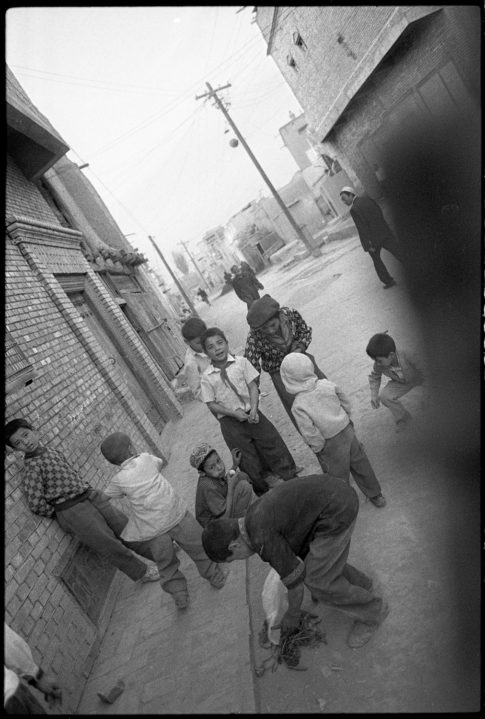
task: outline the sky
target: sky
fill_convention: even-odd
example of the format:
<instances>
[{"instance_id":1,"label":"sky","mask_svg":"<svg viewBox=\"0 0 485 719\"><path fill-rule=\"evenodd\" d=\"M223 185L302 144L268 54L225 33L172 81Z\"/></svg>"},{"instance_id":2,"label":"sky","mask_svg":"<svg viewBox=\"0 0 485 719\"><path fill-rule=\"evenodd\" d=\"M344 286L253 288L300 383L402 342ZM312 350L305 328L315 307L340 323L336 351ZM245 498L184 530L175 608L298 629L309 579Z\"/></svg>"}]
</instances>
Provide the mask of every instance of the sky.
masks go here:
<instances>
[{"instance_id":1,"label":"sky","mask_svg":"<svg viewBox=\"0 0 485 719\"><path fill-rule=\"evenodd\" d=\"M231 83L219 96L230 103L229 113L274 186L280 189L299 169L283 143L278 129L290 121L290 110L298 116L303 110L271 58L266 55L266 46L250 6L107 7L23 7L6 10L6 62L28 95L71 148L68 157L79 165L90 163L83 171L94 186L131 244L146 255L156 270L164 269L147 237L152 234L172 265L171 250L183 251L182 241L192 248L205 232L225 223L250 201L271 193L242 146L231 148L228 141L235 135L213 102L195 98L207 91L206 81L214 88Z\"/></svg>"}]
</instances>

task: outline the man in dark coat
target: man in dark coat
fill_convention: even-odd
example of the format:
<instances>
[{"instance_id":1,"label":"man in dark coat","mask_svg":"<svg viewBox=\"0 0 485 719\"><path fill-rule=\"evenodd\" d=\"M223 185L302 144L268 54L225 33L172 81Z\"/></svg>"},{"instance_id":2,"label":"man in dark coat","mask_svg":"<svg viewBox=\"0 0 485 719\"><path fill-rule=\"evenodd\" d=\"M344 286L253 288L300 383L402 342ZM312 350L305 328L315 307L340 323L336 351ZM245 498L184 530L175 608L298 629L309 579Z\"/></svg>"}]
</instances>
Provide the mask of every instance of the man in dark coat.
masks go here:
<instances>
[{"instance_id":1,"label":"man in dark coat","mask_svg":"<svg viewBox=\"0 0 485 719\"><path fill-rule=\"evenodd\" d=\"M341 200L350 207L350 213L356 226L363 249L370 254L378 277L384 284L384 288L387 289L395 285L395 281L389 273L380 256L381 249L384 248L400 260L400 253L396 238L384 217L381 209L377 203L367 196L359 197L351 187L343 187L340 193Z\"/></svg>"},{"instance_id":2,"label":"man in dark coat","mask_svg":"<svg viewBox=\"0 0 485 719\"><path fill-rule=\"evenodd\" d=\"M235 292L238 297L247 304L248 310L254 300L259 299L259 289L263 289L263 286L254 275L242 273L240 269L235 265L230 268L234 276L232 280L232 284Z\"/></svg>"}]
</instances>

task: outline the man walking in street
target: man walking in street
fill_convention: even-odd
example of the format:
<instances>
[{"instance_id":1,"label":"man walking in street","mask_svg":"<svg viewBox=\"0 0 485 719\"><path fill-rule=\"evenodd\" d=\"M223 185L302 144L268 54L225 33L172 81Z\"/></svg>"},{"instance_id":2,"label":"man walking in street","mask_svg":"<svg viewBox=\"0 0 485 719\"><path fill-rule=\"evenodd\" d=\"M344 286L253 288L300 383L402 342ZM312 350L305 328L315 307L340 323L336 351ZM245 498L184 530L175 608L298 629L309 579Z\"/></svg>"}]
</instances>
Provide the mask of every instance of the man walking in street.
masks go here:
<instances>
[{"instance_id":1,"label":"man walking in street","mask_svg":"<svg viewBox=\"0 0 485 719\"><path fill-rule=\"evenodd\" d=\"M248 310L254 300L259 299L259 290L264 288L255 275L242 272L236 265L231 267L231 271L233 274L232 285L236 294L242 301L246 302Z\"/></svg>"},{"instance_id":2,"label":"man walking in street","mask_svg":"<svg viewBox=\"0 0 485 719\"><path fill-rule=\"evenodd\" d=\"M281 619L282 632L289 632L299 626L305 584L314 599L334 607L351 616L354 622L347 640L348 647L358 648L367 643L388 613L388 603L374 592L372 579L347 563L351 537L358 511L359 501L354 489L340 479L327 475L312 475L289 480L275 487L250 506L244 517L215 519L202 532L202 543L209 558L217 562L230 562L245 559L256 553L277 571L288 591L288 609Z\"/></svg>"},{"instance_id":3,"label":"man walking in street","mask_svg":"<svg viewBox=\"0 0 485 719\"><path fill-rule=\"evenodd\" d=\"M389 273L380 256L381 249L385 249L401 261L400 253L397 241L391 229L385 219L381 209L377 203L369 197L365 196L359 197L351 187L346 186L341 189L340 198L350 209L350 213L357 229L362 246L365 252L369 252L379 279L384 283L384 289L388 289L394 286L396 282Z\"/></svg>"}]
</instances>

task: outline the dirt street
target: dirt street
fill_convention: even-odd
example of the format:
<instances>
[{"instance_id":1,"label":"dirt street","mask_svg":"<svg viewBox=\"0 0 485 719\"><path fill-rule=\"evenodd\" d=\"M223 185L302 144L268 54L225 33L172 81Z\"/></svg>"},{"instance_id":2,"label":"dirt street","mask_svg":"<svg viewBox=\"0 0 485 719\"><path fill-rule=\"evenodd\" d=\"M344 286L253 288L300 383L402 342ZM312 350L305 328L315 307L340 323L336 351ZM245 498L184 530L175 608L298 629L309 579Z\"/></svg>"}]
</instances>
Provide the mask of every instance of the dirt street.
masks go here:
<instances>
[{"instance_id":1,"label":"dirt street","mask_svg":"<svg viewBox=\"0 0 485 719\"><path fill-rule=\"evenodd\" d=\"M349 560L371 575L390 603L390 615L368 645L356 651L345 646L351 620L336 610L306 602L305 608L321 616L329 643L302 650L301 664L307 671L291 671L284 665L255 679L256 707L262 713L336 712L340 713L477 711L479 699L478 646L466 646L460 632L464 611L478 611L478 556L471 546L469 561L475 564L474 597L466 596L469 586L457 591L456 567L451 558L450 546L454 538L456 496L420 440L426 430L426 415L421 408L422 390L417 388L402 400L414 415L413 425L403 434L396 434L387 409L373 410L370 405L367 375L372 367L364 348L373 333L388 330L398 344L420 351L420 341L403 286L399 263L386 252L384 258L399 285L386 292L378 280L369 258L362 251L357 238L328 244L322 258L304 260L288 269L274 268L260 276L266 290L282 304L298 309L313 329L312 353L327 376L341 386L351 400L357 437L363 442L389 504L377 510L357 489L361 504ZM283 435L298 464L304 464L306 474L319 471L318 464L290 422L274 390L268 375L263 373L261 407ZM213 303L213 307L202 314L205 321L225 329L234 352L242 351L247 331L244 305L232 294ZM260 592L269 567L254 555L248 561L248 581L253 664L260 664L270 652L258 646L258 634L264 619ZM478 529L478 514L464 518Z\"/></svg>"}]
</instances>

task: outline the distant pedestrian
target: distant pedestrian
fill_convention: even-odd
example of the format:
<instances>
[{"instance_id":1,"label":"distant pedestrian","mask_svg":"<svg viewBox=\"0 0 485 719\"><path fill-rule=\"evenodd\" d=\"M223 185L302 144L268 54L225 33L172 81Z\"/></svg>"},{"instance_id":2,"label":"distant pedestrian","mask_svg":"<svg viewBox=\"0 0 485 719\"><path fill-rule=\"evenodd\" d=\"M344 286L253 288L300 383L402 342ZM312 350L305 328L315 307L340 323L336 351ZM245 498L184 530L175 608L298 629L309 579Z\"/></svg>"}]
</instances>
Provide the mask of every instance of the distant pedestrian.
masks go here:
<instances>
[{"instance_id":1,"label":"distant pedestrian","mask_svg":"<svg viewBox=\"0 0 485 719\"><path fill-rule=\"evenodd\" d=\"M10 421L5 427L5 443L16 450L24 452L24 464L22 482L22 489L30 509L33 513L50 518L55 516L59 524L66 532L75 536L82 542L98 553L134 581L158 581L159 575L155 568L150 568L138 558L122 543L120 536L128 521L127 516L111 505L110 498L103 492L91 488L78 472L59 450L42 445L38 433L27 420L21 418Z\"/></svg>"},{"instance_id":2,"label":"distant pedestrian","mask_svg":"<svg viewBox=\"0 0 485 719\"><path fill-rule=\"evenodd\" d=\"M34 661L31 650L26 641L4 621L4 709L7 714L20 715L47 714L42 705L30 690L31 686L41 693L50 707L62 703L62 693L56 680L43 671Z\"/></svg>"},{"instance_id":3,"label":"distant pedestrian","mask_svg":"<svg viewBox=\"0 0 485 719\"><path fill-rule=\"evenodd\" d=\"M344 393L331 381L317 378L310 358L300 353L290 353L283 359L280 370L283 383L287 391L295 396L292 411L304 439L315 453L323 471L348 482L350 473L362 492L377 507L384 507L386 502L382 494L381 487L363 447L356 436L351 418L350 402Z\"/></svg>"},{"instance_id":4,"label":"distant pedestrian","mask_svg":"<svg viewBox=\"0 0 485 719\"><path fill-rule=\"evenodd\" d=\"M396 283L385 266L380 256L381 250L386 249L401 262L401 256L398 242L386 220L378 203L366 196L357 196L354 190L347 186L341 189L340 198L350 209L350 213L356 226L363 249L371 256L377 274L386 289L393 287Z\"/></svg>"},{"instance_id":5,"label":"distant pedestrian","mask_svg":"<svg viewBox=\"0 0 485 719\"><path fill-rule=\"evenodd\" d=\"M312 338L312 328L308 326L299 312L295 309L287 307L280 307L279 303L269 295L265 295L252 305L247 315L247 321L251 329L248 335L245 350L245 356L258 371L264 370L269 373L274 386L288 415L299 432L299 428L294 418L291 409L295 397L287 392L281 379L280 368L283 359L289 352L301 352L306 354L312 361L318 379L324 379L325 375L318 367L313 356L307 350Z\"/></svg>"},{"instance_id":6,"label":"distant pedestrian","mask_svg":"<svg viewBox=\"0 0 485 719\"><path fill-rule=\"evenodd\" d=\"M232 274L233 272L232 285L236 294L242 301L246 302L248 309L254 301L260 297L259 290L264 288L253 273L241 272L237 265L233 265L231 269Z\"/></svg>"},{"instance_id":7,"label":"distant pedestrian","mask_svg":"<svg viewBox=\"0 0 485 719\"><path fill-rule=\"evenodd\" d=\"M185 501L178 495L162 473L162 459L147 453L137 453L129 436L120 432L115 432L104 439L100 449L107 461L120 467L119 471L111 480L104 490L109 497L126 498L130 504L131 516L121 536L125 544L137 553L156 562L162 589L173 597L176 607L182 610L188 606L189 598L186 578L179 569L180 565L173 542L186 552L194 562L200 575L218 590L224 585L226 578L220 568L206 556L201 543L201 528L187 508Z\"/></svg>"},{"instance_id":8,"label":"distant pedestrian","mask_svg":"<svg viewBox=\"0 0 485 719\"><path fill-rule=\"evenodd\" d=\"M228 341L220 328L213 327L208 329L201 338L201 343L211 361L211 365L204 371L201 381L201 398L219 415L221 431L227 445L231 449L241 448L241 468L251 479L255 493L259 496L270 488L271 484L266 481L264 477L276 474L284 481L296 476L297 470L293 458L275 426L258 410L259 391L256 381L260 374L245 357L230 355Z\"/></svg>"},{"instance_id":9,"label":"distant pedestrian","mask_svg":"<svg viewBox=\"0 0 485 719\"><path fill-rule=\"evenodd\" d=\"M369 377L372 408L377 409L381 403L389 409L396 423L396 431L399 432L406 428L411 419L411 414L407 411L399 400L413 388L424 383L424 376L415 354L403 349L397 350L395 342L387 333L379 333L372 336L365 351L374 361L373 369ZM379 392L381 384L382 375L388 376L390 380L383 389Z\"/></svg>"},{"instance_id":10,"label":"distant pedestrian","mask_svg":"<svg viewBox=\"0 0 485 719\"><path fill-rule=\"evenodd\" d=\"M199 288L197 293L203 302L204 302L210 306L211 306L207 293L203 288Z\"/></svg>"},{"instance_id":11,"label":"distant pedestrian","mask_svg":"<svg viewBox=\"0 0 485 719\"><path fill-rule=\"evenodd\" d=\"M323 481L321 475L312 475L282 483L250 506L245 516L238 519L220 518L209 523L202 533L202 542L208 556L218 563L245 559L256 553L277 572L288 591L288 608L280 622L282 633L288 633L298 628L301 617L301 606L306 585L313 599L345 612L355 621L346 641L351 648L358 648L367 643L388 614L388 604L373 589L372 579L347 563L351 538L359 506L359 501L355 490L339 478L327 476Z\"/></svg>"},{"instance_id":12,"label":"distant pedestrian","mask_svg":"<svg viewBox=\"0 0 485 719\"><path fill-rule=\"evenodd\" d=\"M237 449L232 450L233 464L232 468L226 472L225 464L215 449L206 443L202 443L193 449L190 456L190 464L199 472L195 503L195 515L198 522L203 528L212 520L224 517L235 518L244 516L250 504L256 500L248 475L240 470L241 451Z\"/></svg>"}]
</instances>

